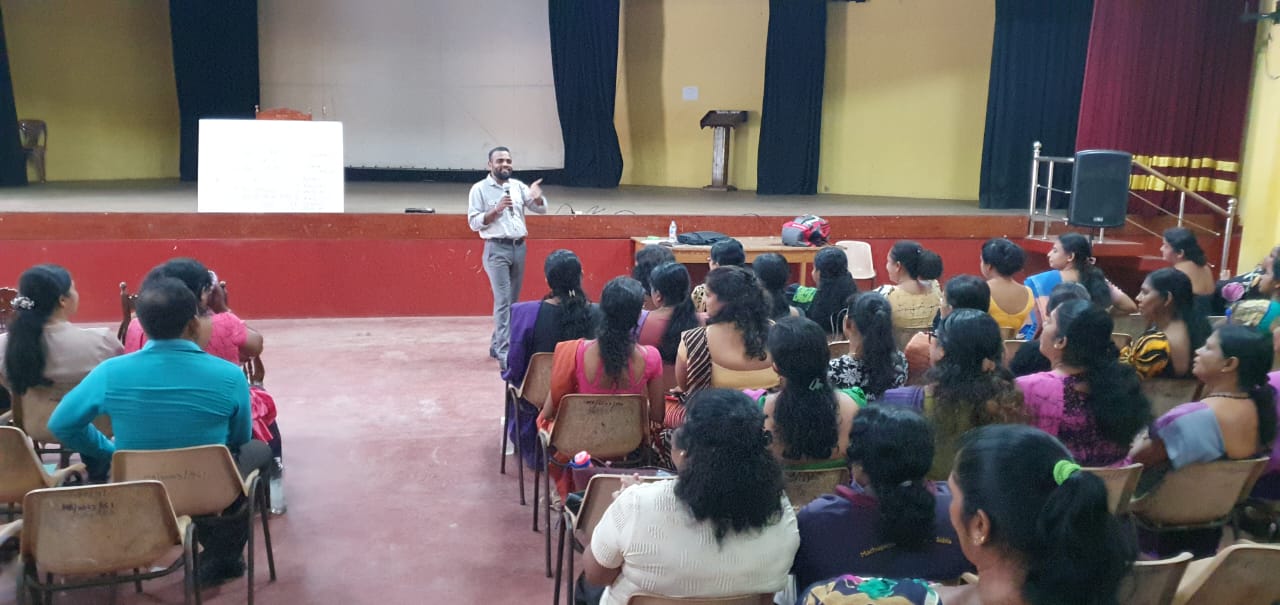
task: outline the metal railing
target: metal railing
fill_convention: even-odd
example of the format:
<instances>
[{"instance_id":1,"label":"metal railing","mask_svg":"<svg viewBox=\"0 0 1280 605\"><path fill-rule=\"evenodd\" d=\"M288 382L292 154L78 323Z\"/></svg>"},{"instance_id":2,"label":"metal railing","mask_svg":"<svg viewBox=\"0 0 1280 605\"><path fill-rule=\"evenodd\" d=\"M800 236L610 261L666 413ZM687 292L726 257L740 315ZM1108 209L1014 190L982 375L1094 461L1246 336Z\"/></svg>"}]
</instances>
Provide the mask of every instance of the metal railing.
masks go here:
<instances>
[{"instance_id":1,"label":"metal railing","mask_svg":"<svg viewBox=\"0 0 1280 605\"><path fill-rule=\"evenodd\" d=\"M1179 192L1179 206L1176 214L1153 202L1135 191L1130 190L1129 194L1145 204L1166 215L1176 217L1178 227L1188 226L1222 238L1222 248L1219 267L1221 277L1225 279L1231 275L1228 266L1231 240L1237 216L1238 204L1236 198L1229 198L1225 208L1181 184L1174 179L1138 161L1132 161L1132 166ZM1054 192L1070 196L1071 191L1053 187L1055 166L1059 164L1074 165L1074 157L1047 156L1041 155L1042 144L1037 140L1033 145L1030 192L1028 238L1036 237L1035 226L1038 221L1043 225L1041 238L1048 239L1050 223L1059 219L1066 220L1065 216L1055 215L1050 211ZM1220 232L1185 218L1187 197L1214 213L1225 218L1224 230ZM1126 216L1126 223L1156 237L1162 236ZM1037 206L1037 192L1045 190L1043 213ZM1041 164L1046 165L1046 184L1040 184ZM1100 228L1098 241L1103 241L1105 230Z\"/></svg>"}]
</instances>

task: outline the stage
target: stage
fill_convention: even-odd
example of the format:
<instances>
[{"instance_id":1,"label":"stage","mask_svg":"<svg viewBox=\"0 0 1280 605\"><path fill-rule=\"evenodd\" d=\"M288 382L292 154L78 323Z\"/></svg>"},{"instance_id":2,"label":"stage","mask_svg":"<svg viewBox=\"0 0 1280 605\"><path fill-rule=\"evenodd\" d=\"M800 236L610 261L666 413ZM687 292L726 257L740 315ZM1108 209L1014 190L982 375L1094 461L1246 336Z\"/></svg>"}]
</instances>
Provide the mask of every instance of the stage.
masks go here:
<instances>
[{"instance_id":1,"label":"stage","mask_svg":"<svg viewBox=\"0 0 1280 605\"><path fill-rule=\"evenodd\" d=\"M22 270L35 263L54 262L69 267L81 296L80 321L110 321L119 317L118 284L123 281L133 290L150 267L174 255L200 258L228 282L233 309L248 318L366 317L488 314L492 302L480 260L482 244L463 219L469 185L459 183L347 182L344 214L196 214L196 185L172 180L41 184L0 191L0 284L13 285ZM751 192L713 192L694 189L623 187L616 189L580 189L548 186L549 215L531 217L523 299L535 298L546 292L540 269L545 255L558 248L574 249L583 261L585 288L594 298L607 280L630 271L633 236L664 236L672 219L681 231L712 230L735 236L778 236L782 223L800 214L817 213L831 221L832 238L870 241L878 268L895 240L912 238L943 255L947 274L976 273L981 243L991 237L1022 238L1028 229L1026 211L980 211L976 202L831 195L805 196L758 196ZM404 214L407 207L435 209L436 214ZM705 265L690 265L695 281L705 273Z\"/></svg>"}]
</instances>

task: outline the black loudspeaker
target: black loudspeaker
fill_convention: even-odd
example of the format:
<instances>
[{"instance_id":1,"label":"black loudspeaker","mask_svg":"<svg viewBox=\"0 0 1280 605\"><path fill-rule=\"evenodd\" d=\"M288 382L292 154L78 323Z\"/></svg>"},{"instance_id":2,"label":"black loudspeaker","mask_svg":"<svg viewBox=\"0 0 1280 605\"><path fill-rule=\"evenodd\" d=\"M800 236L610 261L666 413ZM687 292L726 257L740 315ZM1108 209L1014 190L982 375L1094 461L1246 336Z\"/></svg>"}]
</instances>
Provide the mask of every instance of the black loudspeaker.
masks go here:
<instances>
[{"instance_id":1,"label":"black loudspeaker","mask_svg":"<svg viewBox=\"0 0 1280 605\"><path fill-rule=\"evenodd\" d=\"M1124 226L1127 211L1132 158L1131 153L1109 150L1085 150L1076 153L1073 172L1071 201L1068 213L1068 223L1074 226L1098 228L1111 228Z\"/></svg>"}]
</instances>

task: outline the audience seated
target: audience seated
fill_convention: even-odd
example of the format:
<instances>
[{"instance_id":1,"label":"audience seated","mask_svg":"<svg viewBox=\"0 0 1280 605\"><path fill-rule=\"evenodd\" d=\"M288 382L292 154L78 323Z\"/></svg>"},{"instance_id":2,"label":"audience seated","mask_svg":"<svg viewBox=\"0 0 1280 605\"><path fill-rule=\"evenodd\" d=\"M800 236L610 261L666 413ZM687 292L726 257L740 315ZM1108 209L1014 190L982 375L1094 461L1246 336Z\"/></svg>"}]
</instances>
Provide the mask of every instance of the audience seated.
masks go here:
<instances>
[{"instance_id":1,"label":"audience seated","mask_svg":"<svg viewBox=\"0 0 1280 605\"><path fill-rule=\"evenodd\" d=\"M1151 326L1120 353L1121 361L1133 367L1142 378L1163 377L1185 377L1190 373L1193 352L1203 345L1212 329L1207 317L1196 307L1190 277L1174 268L1164 268L1153 272L1144 280L1137 301L1139 312Z\"/></svg>"},{"instance_id":2,"label":"audience seated","mask_svg":"<svg viewBox=\"0 0 1280 605\"><path fill-rule=\"evenodd\" d=\"M645 291L645 310L652 310L660 307L650 297L652 290L650 283L650 276L653 269L660 265L675 262L674 254L670 247L656 244L651 244L644 247L635 253L634 264L632 271L632 277L640 282Z\"/></svg>"},{"instance_id":3,"label":"audience seated","mask_svg":"<svg viewBox=\"0 0 1280 605\"><path fill-rule=\"evenodd\" d=\"M1053 364L1054 370L1018 377L1017 384L1023 393L1031 424L1057 437L1080 463L1089 466L1108 466L1123 459L1133 438L1151 420L1151 405L1141 391L1139 378L1132 368L1119 363L1117 350L1111 338L1114 322L1103 309L1087 301L1071 300L1061 304L1047 317L1040 340L1040 351Z\"/></svg>"},{"instance_id":4,"label":"audience seated","mask_svg":"<svg viewBox=\"0 0 1280 605\"><path fill-rule=\"evenodd\" d=\"M933 431L925 419L911 411L895 407L872 406L862 410L854 420L845 459L853 478L851 484L838 486L835 493L814 501L797 513L800 541L792 571L801 590L821 580L847 573L860 576L913 577L936 581L951 581L972 568L965 559L949 516L951 497L947 484L924 479L934 459Z\"/></svg>"},{"instance_id":5,"label":"audience seated","mask_svg":"<svg viewBox=\"0 0 1280 605\"><path fill-rule=\"evenodd\" d=\"M643 316L637 337L637 343L657 348L663 361L663 386L668 391L676 387L675 366L681 335L684 331L702 326L706 318L695 311L690 295L690 276L684 265L672 262L659 265L653 269L649 277L650 293L646 298L650 299L654 308Z\"/></svg>"},{"instance_id":6,"label":"audience seated","mask_svg":"<svg viewBox=\"0 0 1280 605\"><path fill-rule=\"evenodd\" d=\"M860 389L854 388L847 392L833 390L827 378L828 350L825 333L817 323L802 317L788 317L778 321L769 331L768 350L781 381L781 391L762 398L766 431L772 435L770 447L784 465L795 468L812 469L841 468L845 466L844 452L849 445L849 432L860 405L865 404L865 398Z\"/></svg>"},{"instance_id":7,"label":"audience seated","mask_svg":"<svg viewBox=\"0 0 1280 605\"><path fill-rule=\"evenodd\" d=\"M942 275L943 265L941 257L913 241L898 241L891 249L886 262L887 278L895 284L882 286L876 290L887 297L892 306L894 326L900 330L925 330L931 327L938 312L941 302L936 280Z\"/></svg>"},{"instance_id":8,"label":"audience seated","mask_svg":"<svg viewBox=\"0 0 1280 605\"><path fill-rule=\"evenodd\" d=\"M1023 268L1025 261L1025 253L1022 248L1005 238L994 238L985 242L981 250L980 272L987 281L991 295L988 311L1002 329L1022 335L1023 339L1030 339L1030 330L1023 332L1035 307L1035 296L1030 287L1017 282L1014 277Z\"/></svg>"},{"instance_id":9,"label":"audience seated","mask_svg":"<svg viewBox=\"0 0 1280 605\"><path fill-rule=\"evenodd\" d=\"M726 266L712 270L708 275L706 301L710 316L705 328L697 328L683 332L676 363L676 378L680 389L688 396L707 387L739 389L769 389L779 384L766 345L769 323L764 293L752 272L742 267ZM668 412L665 425L672 428L679 426L685 412L683 405L673 405Z\"/></svg>"},{"instance_id":10,"label":"audience seated","mask_svg":"<svg viewBox=\"0 0 1280 605\"><path fill-rule=\"evenodd\" d=\"M635 343L635 331L643 304L644 292L639 282L628 277L616 277L603 288L600 307L603 312L598 336L596 340L578 339L559 342L555 348L550 393L537 418L539 428L550 431L555 422L561 399L569 394L639 394L647 396L650 422L660 427L665 408L662 379L662 361L656 348ZM560 472L575 452L556 452L557 462L548 464L548 472L556 482L562 498L572 489L572 474Z\"/></svg>"},{"instance_id":11,"label":"audience seated","mask_svg":"<svg viewBox=\"0 0 1280 605\"><path fill-rule=\"evenodd\" d=\"M740 266L745 265L746 260L744 248L738 240L730 238L716 242L711 247L708 262L709 270L713 271L719 267ZM708 287L706 283L696 286L691 294L696 310L701 313L708 313L709 310L705 300Z\"/></svg>"},{"instance_id":12,"label":"audience seated","mask_svg":"<svg viewBox=\"0 0 1280 605\"><path fill-rule=\"evenodd\" d=\"M829 361L828 378L835 388L861 388L868 402L875 402L888 389L902 386L906 383L908 366L905 356L897 348L893 333L891 305L885 297L875 291L852 295L848 300L843 324L845 337L849 342L848 353Z\"/></svg>"},{"instance_id":13,"label":"audience seated","mask_svg":"<svg viewBox=\"0 0 1280 605\"><path fill-rule=\"evenodd\" d=\"M892 389L885 392L879 404L907 407L922 414L931 421L936 431L934 460L927 477L936 480L943 480L947 475L961 435L970 429L988 424L1022 422L1026 417L1021 394L1014 385L1011 374L1002 366L1003 343L996 323L986 312L973 309L963 309L953 312L941 321L932 338L931 356L935 367L926 375L927 385Z\"/></svg>"},{"instance_id":14,"label":"audience seated","mask_svg":"<svg viewBox=\"0 0 1280 605\"><path fill-rule=\"evenodd\" d=\"M1257 330L1265 338L1271 338L1274 357L1272 365L1273 370L1268 375L1268 381L1271 387L1277 391L1276 406L1280 414L1280 369L1276 369L1280 358L1280 302L1254 299L1236 303L1231 310L1232 322ZM1258 480L1251 494L1253 497L1280 503L1280 438L1273 442L1269 463L1266 470Z\"/></svg>"},{"instance_id":15,"label":"audience seated","mask_svg":"<svg viewBox=\"0 0 1280 605\"><path fill-rule=\"evenodd\" d=\"M1035 338L1023 343L1016 351L1013 359L1007 360L1011 372L1017 377L1053 369L1052 363L1040 351L1040 334L1036 333ZM1089 292L1079 283L1071 282L1063 282L1054 287L1046 305L1046 312L1051 313L1061 304L1069 300L1077 300L1090 301ZM1038 329L1044 327L1040 325Z\"/></svg>"},{"instance_id":16,"label":"audience seated","mask_svg":"<svg viewBox=\"0 0 1280 605\"><path fill-rule=\"evenodd\" d=\"M200 302L185 283L174 278L154 276L145 281L136 301L137 315L150 341L139 352L103 361L64 397L48 421L49 428L63 443L80 452L93 477L106 477L114 450L158 450L224 443L232 452L243 475L255 470L266 470L273 457L267 444L252 439L250 393L241 368L203 352L212 331L209 316L201 313ZM199 540L203 548L198 576L202 586L241 576L245 570L242 552L250 528L247 517L237 524L227 523L225 519L197 519ZM92 420L103 413L111 417L115 436L114 443L93 427ZM246 505L243 499L233 507Z\"/></svg>"},{"instance_id":17,"label":"audience seated","mask_svg":"<svg viewBox=\"0 0 1280 605\"><path fill-rule=\"evenodd\" d=\"M72 275L59 265L45 264L28 268L19 278L18 297L14 299L15 315L6 332L0 334L0 382L20 398L31 388L56 385L74 386L102 361L123 353L120 344L108 330L79 328L68 320L78 310L79 298Z\"/></svg>"},{"instance_id":18,"label":"audience seated","mask_svg":"<svg viewBox=\"0 0 1280 605\"><path fill-rule=\"evenodd\" d=\"M1280 246L1274 246L1257 265L1248 272L1217 282L1210 315L1224 315L1233 301L1226 298L1224 291L1228 284L1240 284L1241 290L1238 298L1233 295L1233 300L1240 300L1267 299L1271 298L1270 293L1260 291L1259 283L1267 269L1280 254Z\"/></svg>"},{"instance_id":19,"label":"audience seated","mask_svg":"<svg viewBox=\"0 0 1280 605\"><path fill-rule=\"evenodd\" d=\"M781 466L769 449L763 427L764 417L753 402L741 392L713 389L699 392L691 398L687 421L674 435L673 459L677 472L677 479L640 484L626 483L597 526L583 558L587 582L608 587L600 603L607 605L625 605L632 594L647 593L670 597L710 597L782 591L799 541L795 514L785 495Z\"/></svg>"},{"instance_id":20,"label":"audience seated","mask_svg":"<svg viewBox=\"0 0 1280 605\"><path fill-rule=\"evenodd\" d=\"M840 337L842 330L842 316L847 298L859 291L849 271L847 255L841 247L830 246L822 249L816 254L812 274L815 284L814 289L798 288L795 297L809 303L806 313L808 318L818 323L832 339Z\"/></svg>"},{"instance_id":21,"label":"audience seated","mask_svg":"<svg viewBox=\"0 0 1280 605\"><path fill-rule=\"evenodd\" d=\"M1073 232L1061 234L1047 255L1050 270L1027 278L1026 282L1037 296L1038 321L1042 323L1047 312L1046 306L1047 298L1055 286L1064 282L1075 282L1085 286L1093 303L1114 313L1126 315L1137 311L1136 303L1126 294L1111 283L1094 263L1091 243L1086 236Z\"/></svg>"},{"instance_id":22,"label":"audience seated","mask_svg":"<svg viewBox=\"0 0 1280 605\"><path fill-rule=\"evenodd\" d=\"M959 275L948 280L943 291L942 301L938 313L939 318L946 317L956 309L972 309L987 313L991 299L989 285L979 277L971 275ZM931 343L930 335L924 332L918 332L913 335L904 347L904 353L908 366L908 382L916 385L932 364L930 353Z\"/></svg>"},{"instance_id":23,"label":"audience seated","mask_svg":"<svg viewBox=\"0 0 1280 605\"><path fill-rule=\"evenodd\" d=\"M1194 308L1202 315L1208 316L1212 309L1216 283L1215 277L1204 252L1201 248L1194 233L1186 228L1177 227L1164 230L1161 251L1163 259L1171 264L1173 268L1187 275L1191 283L1194 297Z\"/></svg>"},{"instance_id":24,"label":"audience seated","mask_svg":"<svg viewBox=\"0 0 1280 605\"><path fill-rule=\"evenodd\" d=\"M785 289L790 278L790 266L785 257L777 253L765 253L756 257L752 264L752 269L766 293L766 297L769 308L769 318L775 320L790 316L796 316L800 314L798 309L790 305Z\"/></svg>"}]
</instances>

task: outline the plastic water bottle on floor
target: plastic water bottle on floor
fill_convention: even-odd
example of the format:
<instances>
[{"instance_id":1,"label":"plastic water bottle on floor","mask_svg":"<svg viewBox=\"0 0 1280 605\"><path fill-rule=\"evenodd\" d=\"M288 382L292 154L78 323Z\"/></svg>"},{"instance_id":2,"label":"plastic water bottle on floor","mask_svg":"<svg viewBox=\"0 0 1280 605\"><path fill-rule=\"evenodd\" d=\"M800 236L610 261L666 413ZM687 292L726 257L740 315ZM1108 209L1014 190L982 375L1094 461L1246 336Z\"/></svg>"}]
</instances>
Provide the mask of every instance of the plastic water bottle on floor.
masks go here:
<instances>
[{"instance_id":1,"label":"plastic water bottle on floor","mask_svg":"<svg viewBox=\"0 0 1280 605\"><path fill-rule=\"evenodd\" d=\"M677 226L676 221L672 220L669 226L668 237L668 242L673 245L677 244Z\"/></svg>"},{"instance_id":2,"label":"plastic water bottle on floor","mask_svg":"<svg viewBox=\"0 0 1280 605\"><path fill-rule=\"evenodd\" d=\"M571 460L568 466L573 478L574 490L578 491L585 490L591 475L592 459L589 453L585 451L579 451Z\"/></svg>"},{"instance_id":3,"label":"plastic water bottle on floor","mask_svg":"<svg viewBox=\"0 0 1280 605\"><path fill-rule=\"evenodd\" d=\"M284 515L287 511L283 482L284 469L282 459L277 456L274 460L274 471L269 479L270 499L270 513L273 515Z\"/></svg>"}]
</instances>

